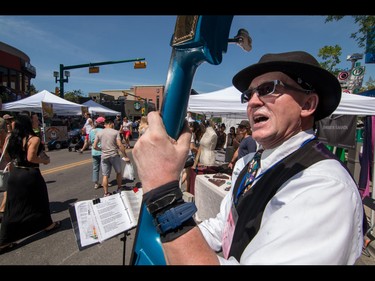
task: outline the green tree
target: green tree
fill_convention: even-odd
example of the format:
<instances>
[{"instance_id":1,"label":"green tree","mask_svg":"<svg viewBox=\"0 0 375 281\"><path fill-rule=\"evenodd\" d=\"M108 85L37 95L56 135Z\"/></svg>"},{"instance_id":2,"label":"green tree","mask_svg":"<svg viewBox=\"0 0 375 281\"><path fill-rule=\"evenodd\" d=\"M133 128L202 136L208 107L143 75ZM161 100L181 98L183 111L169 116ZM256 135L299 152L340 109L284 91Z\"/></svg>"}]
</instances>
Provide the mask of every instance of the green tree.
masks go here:
<instances>
[{"instance_id":1,"label":"green tree","mask_svg":"<svg viewBox=\"0 0 375 281\"><path fill-rule=\"evenodd\" d=\"M375 80L373 79L371 78L373 77L369 77L369 79L366 83L365 81L365 87L361 87L359 91L360 92L366 91L369 90L375 89Z\"/></svg>"},{"instance_id":2,"label":"green tree","mask_svg":"<svg viewBox=\"0 0 375 281\"><path fill-rule=\"evenodd\" d=\"M320 49L319 48L318 56L322 58L323 62L320 63L323 68L329 71L335 75L337 75L340 71L340 69L336 68L336 65L340 63L340 57L342 54L341 50L343 49L338 45L334 45L336 46L325 46Z\"/></svg>"},{"instance_id":3,"label":"green tree","mask_svg":"<svg viewBox=\"0 0 375 281\"><path fill-rule=\"evenodd\" d=\"M65 99L72 102L79 103L79 98L83 96L82 90L72 90L74 91L66 92L64 94L64 99Z\"/></svg>"},{"instance_id":4,"label":"green tree","mask_svg":"<svg viewBox=\"0 0 375 281\"><path fill-rule=\"evenodd\" d=\"M33 84L30 84L29 92L30 96L36 94L38 92L36 88Z\"/></svg>"},{"instance_id":5,"label":"green tree","mask_svg":"<svg viewBox=\"0 0 375 281\"><path fill-rule=\"evenodd\" d=\"M373 33L373 29L375 26L375 16L371 15L358 15L356 16L350 16L354 19L355 23L359 25L359 30L351 34L351 38L355 39L357 42L359 48L365 48L367 42L372 50L373 49L375 48L375 39ZM331 15L333 16L327 16L325 22L328 23L326 22L338 21L344 18L344 16L337 16Z\"/></svg>"}]
</instances>

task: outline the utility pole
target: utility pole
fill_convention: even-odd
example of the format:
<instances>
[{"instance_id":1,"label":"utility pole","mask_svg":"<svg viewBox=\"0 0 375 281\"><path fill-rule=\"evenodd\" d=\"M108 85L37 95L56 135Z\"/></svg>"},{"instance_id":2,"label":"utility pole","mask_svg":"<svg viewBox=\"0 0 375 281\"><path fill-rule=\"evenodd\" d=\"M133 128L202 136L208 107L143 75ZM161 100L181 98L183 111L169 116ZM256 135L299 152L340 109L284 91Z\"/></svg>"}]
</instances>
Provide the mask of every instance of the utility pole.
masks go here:
<instances>
[{"instance_id":1,"label":"utility pole","mask_svg":"<svg viewBox=\"0 0 375 281\"><path fill-rule=\"evenodd\" d=\"M55 71L54 71L53 75L55 78L55 83L59 82L60 83L60 87L59 92L61 98L64 98L64 83L67 83L70 76L70 72L66 70L81 68L98 66L103 65L115 64L131 62L135 62L134 67L136 69L142 68L146 68L147 63L145 62L145 58L136 58L134 59L127 60L113 61L109 61L93 63L75 65L65 66L62 64L60 64L59 72ZM64 74L65 76L67 78L64 78Z\"/></svg>"}]
</instances>

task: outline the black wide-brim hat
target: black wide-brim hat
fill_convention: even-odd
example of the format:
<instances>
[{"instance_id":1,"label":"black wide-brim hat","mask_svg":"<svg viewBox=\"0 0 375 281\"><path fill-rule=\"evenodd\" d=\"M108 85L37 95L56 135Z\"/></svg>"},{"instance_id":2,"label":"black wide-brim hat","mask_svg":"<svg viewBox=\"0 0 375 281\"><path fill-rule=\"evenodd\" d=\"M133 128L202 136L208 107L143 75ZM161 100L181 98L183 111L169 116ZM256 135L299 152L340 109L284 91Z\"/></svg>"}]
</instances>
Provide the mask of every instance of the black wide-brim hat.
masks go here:
<instances>
[{"instance_id":1,"label":"black wide-brim hat","mask_svg":"<svg viewBox=\"0 0 375 281\"><path fill-rule=\"evenodd\" d=\"M335 110L340 102L342 89L338 80L333 74L321 67L318 61L311 55L302 51L295 51L291 52L274 54L267 54L261 57L258 63L252 65L238 72L233 78L232 83L239 91L243 92L247 90L253 79L265 73L277 71L283 72L294 80L298 78L311 85L319 97L319 101L318 106L315 112L315 121L320 120L332 114Z\"/></svg>"}]
</instances>

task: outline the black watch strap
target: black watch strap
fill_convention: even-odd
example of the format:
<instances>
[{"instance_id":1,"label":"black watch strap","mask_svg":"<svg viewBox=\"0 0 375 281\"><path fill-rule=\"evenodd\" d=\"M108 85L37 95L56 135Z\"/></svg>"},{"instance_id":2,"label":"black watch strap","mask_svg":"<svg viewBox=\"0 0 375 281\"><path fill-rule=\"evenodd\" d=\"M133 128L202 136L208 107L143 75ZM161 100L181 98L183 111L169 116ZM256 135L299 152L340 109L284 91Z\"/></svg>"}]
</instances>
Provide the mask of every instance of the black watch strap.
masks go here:
<instances>
[{"instance_id":1,"label":"black watch strap","mask_svg":"<svg viewBox=\"0 0 375 281\"><path fill-rule=\"evenodd\" d=\"M181 190L180 189L176 189L154 201L149 203L147 206L149 213L153 215L160 210L168 206L173 204L178 201L181 200L183 195Z\"/></svg>"}]
</instances>

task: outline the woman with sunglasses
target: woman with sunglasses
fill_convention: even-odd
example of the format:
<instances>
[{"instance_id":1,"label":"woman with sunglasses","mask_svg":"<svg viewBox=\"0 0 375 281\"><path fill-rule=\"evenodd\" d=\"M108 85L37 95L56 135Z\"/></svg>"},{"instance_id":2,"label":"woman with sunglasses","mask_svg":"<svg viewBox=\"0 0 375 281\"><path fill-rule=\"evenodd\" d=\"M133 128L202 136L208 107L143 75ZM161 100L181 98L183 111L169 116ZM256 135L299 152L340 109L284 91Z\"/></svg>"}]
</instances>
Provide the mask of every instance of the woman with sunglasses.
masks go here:
<instances>
[{"instance_id":1,"label":"woman with sunglasses","mask_svg":"<svg viewBox=\"0 0 375 281\"><path fill-rule=\"evenodd\" d=\"M300 265L335 264L354 264L361 254L363 242L363 207L356 183L344 165L317 140L314 134L314 123L332 114L340 102L341 88L338 79L320 66L319 62L307 52L296 51L292 52L264 55L259 62L244 69L233 77L233 85L243 93L242 102L247 102L247 113L254 138L261 148L255 153L250 153L237 161L233 171L231 189L222 202L217 216L196 225L192 215L196 209L189 203L178 200L161 203L166 194L177 194L179 173L183 167L189 147L190 133L186 128L177 140L173 140L166 134L160 115L153 112L149 114L149 133L140 139L134 147L133 154L143 188L144 200L148 206L158 204L159 210L153 213L155 226L166 223L159 232L165 256L169 264L223 264L227 265L278 264ZM163 166L154 173L150 172L150 167ZM173 226L162 219L167 215ZM157 147L164 147L160 152Z\"/></svg>"}]
</instances>

